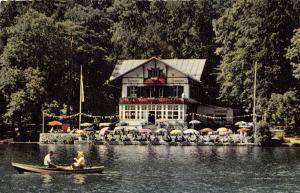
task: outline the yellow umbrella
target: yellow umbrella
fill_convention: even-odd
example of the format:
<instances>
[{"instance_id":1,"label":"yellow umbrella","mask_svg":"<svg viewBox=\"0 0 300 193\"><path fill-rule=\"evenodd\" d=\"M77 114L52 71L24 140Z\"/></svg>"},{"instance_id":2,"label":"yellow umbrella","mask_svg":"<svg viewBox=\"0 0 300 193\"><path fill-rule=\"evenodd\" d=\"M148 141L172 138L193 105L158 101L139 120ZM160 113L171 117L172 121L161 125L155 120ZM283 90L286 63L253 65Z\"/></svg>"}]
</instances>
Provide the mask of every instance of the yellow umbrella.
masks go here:
<instances>
[{"instance_id":1,"label":"yellow umbrella","mask_svg":"<svg viewBox=\"0 0 300 193\"><path fill-rule=\"evenodd\" d=\"M172 135L181 135L182 133L182 131L177 129L173 130L169 133Z\"/></svg>"},{"instance_id":2,"label":"yellow umbrella","mask_svg":"<svg viewBox=\"0 0 300 193\"><path fill-rule=\"evenodd\" d=\"M155 129L155 133L161 133L166 132L168 131L164 128L160 128L156 130Z\"/></svg>"},{"instance_id":3,"label":"yellow umbrella","mask_svg":"<svg viewBox=\"0 0 300 193\"><path fill-rule=\"evenodd\" d=\"M99 126L100 127L108 127L113 123L107 122L102 122L104 123L100 123Z\"/></svg>"},{"instance_id":4,"label":"yellow umbrella","mask_svg":"<svg viewBox=\"0 0 300 193\"><path fill-rule=\"evenodd\" d=\"M84 122L86 123L81 123L80 126L87 127L93 125L93 123Z\"/></svg>"},{"instance_id":5,"label":"yellow umbrella","mask_svg":"<svg viewBox=\"0 0 300 193\"><path fill-rule=\"evenodd\" d=\"M77 129L75 132L77 134L83 134L84 132L84 130Z\"/></svg>"}]
</instances>

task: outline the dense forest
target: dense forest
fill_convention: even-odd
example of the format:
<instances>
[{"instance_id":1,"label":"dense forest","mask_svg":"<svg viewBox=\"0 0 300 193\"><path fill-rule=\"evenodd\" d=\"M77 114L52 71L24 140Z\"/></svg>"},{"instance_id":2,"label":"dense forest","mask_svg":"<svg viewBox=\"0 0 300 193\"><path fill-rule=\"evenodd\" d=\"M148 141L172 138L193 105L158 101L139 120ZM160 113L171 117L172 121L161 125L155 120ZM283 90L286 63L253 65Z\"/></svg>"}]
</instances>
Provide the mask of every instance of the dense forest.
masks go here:
<instances>
[{"instance_id":1,"label":"dense forest","mask_svg":"<svg viewBox=\"0 0 300 193\"><path fill-rule=\"evenodd\" d=\"M254 65L257 64L257 113L263 116L263 120L272 126L283 126L287 128L298 128L300 123L300 0L218 0L178 1L136 1L124 0L104 1L82 0L54 0L52 1L15 1L1 2L0 13L0 124L21 125L32 123L41 124L41 111L57 115L78 113L80 65L83 66L85 97L83 108L84 113L103 115L114 114L118 100L119 88L115 85L106 82L110 75L117 60L123 59L159 57L164 58L206 58L207 63L202 81L205 89L203 103L228 106L241 109L246 115L252 112Z\"/></svg>"}]
</instances>

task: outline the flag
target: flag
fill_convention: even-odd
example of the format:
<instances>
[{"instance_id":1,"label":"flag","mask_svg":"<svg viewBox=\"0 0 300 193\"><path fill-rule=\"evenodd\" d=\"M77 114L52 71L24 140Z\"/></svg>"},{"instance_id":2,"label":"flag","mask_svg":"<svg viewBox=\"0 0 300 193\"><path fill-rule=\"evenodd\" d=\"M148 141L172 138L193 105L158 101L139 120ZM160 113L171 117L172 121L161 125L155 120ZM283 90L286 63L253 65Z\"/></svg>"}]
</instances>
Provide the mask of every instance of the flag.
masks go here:
<instances>
[{"instance_id":1,"label":"flag","mask_svg":"<svg viewBox=\"0 0 300 193\"><path fill-rule=\"evenodd\" d=\"M80 81L80 102L84 102L84 92L83 79L82 70L82 66L81 64L81 68Z\"/></svg>"}]
</instances>

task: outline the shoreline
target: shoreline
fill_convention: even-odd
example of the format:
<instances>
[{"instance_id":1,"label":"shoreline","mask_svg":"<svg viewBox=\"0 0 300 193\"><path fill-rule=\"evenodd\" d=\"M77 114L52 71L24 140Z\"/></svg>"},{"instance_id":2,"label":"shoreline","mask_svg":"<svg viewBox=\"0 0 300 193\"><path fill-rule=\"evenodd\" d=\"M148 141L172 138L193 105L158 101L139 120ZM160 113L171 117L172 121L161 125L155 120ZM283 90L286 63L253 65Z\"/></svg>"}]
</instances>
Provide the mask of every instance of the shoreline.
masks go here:
<instances>
[{"instance_id":1,"label":"shoreline","mask_svg":"<svg viewBox=\"0 0 300 193\"><path fill-rule=\"evenodd\" d=\"M207 143L184 142L175 142L167 143L169 142L161 143L153 143L146 141L148 142L129 142L131 143L125 142L118 142L114 141L110 142L89 142L83 141L79 143L77 142L73 144L52 143L29 142L12 142L0 144L0 145L11 144L32 144L51 145L96 145L119 146L121 145L126 146L138 146L136 145L143 146L149 145L156 146L260 146L259 144L253 143L238 143L234 144L226 143L221 144ZM279 145L274 145L264 146L267 147L300 147L300 143L283 143Z\"/></svg>"}]
</instances>

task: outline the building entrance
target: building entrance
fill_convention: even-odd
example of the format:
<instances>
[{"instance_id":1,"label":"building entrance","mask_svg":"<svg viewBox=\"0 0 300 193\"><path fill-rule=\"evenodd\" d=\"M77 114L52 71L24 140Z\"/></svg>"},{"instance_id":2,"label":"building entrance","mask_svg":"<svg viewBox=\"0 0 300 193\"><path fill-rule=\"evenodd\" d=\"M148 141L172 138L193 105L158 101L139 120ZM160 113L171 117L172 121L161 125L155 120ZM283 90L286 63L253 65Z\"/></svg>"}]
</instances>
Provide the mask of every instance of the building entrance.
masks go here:
<instances>
[{"instance_id":1,"label":"building entrance","mask_svg":"<svg viewBox=\"0 0 300 193\"><path fill-rule=\"evenodd\" d=\"M148 120L148 122L150 122L154 124L155 124L155 111L149 111Z\"/></svg>"}]
</instances>

